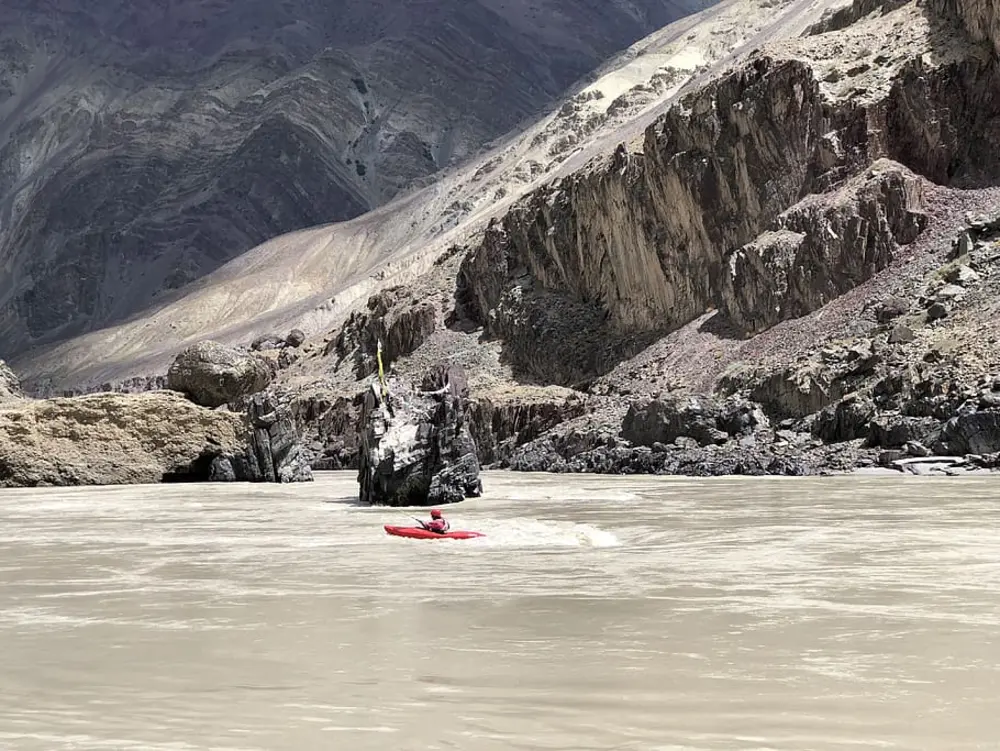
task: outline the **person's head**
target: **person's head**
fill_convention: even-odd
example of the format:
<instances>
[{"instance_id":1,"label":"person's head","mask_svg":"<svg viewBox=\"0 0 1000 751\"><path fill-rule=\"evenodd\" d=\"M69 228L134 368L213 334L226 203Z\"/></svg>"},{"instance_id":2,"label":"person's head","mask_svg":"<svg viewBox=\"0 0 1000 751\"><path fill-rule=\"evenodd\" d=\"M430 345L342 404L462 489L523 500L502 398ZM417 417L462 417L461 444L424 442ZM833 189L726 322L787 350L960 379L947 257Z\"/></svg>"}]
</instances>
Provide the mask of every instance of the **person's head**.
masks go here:
<instances>
[{"instance_id":1,"label":"person's head","mask_svg":"<svg viewBox=\"0 0 1000 751\"><path fill-rule=\"evenodd\" d=\"M432 519L438 519L442 518L442 514L441 510L437 509L433 509L429 512Z\"/></svg>"}]
</instances>

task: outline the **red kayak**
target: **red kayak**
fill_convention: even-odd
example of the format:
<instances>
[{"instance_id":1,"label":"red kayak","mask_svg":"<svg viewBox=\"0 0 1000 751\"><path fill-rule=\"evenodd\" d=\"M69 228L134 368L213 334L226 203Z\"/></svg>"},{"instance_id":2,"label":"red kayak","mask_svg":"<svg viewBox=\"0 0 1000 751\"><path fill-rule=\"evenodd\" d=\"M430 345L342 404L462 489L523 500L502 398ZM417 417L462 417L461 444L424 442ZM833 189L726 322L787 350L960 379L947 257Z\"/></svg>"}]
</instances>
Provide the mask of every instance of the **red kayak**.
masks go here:
<instances>
[{"instance_id":1,"label":"red kayak","mask_svg":"<svg viewBox=\"0 0 1000 751\"><path fill-rule=\"evenodd\" d=\"M384 525L385 532L392 536L420 539L469 539L473 538L484 537L482 533L471 531L453 531L445 533L437 533L418 527L405 527L388 525Z\"/></svg>"}]
</instances>

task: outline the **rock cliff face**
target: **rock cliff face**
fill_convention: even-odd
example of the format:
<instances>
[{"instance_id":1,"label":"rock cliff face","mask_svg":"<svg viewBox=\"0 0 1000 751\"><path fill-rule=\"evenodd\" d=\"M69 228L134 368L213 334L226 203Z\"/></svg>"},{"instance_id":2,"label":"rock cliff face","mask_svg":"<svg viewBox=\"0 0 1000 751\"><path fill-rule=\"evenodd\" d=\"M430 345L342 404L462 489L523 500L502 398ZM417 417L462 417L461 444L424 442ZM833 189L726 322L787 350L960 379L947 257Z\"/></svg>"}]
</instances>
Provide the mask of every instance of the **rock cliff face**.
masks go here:
<instances>
[{"instance_id":1,"label":"rock cliff face","mask_svg":"<svg viewBox=\"0 0 1000 751\"><path fill-rule=\"evenodd\" d=\"M481 495L480 465L475 444L469 432L466 415L467 386L463 372L456 368L442 368L430 373L417 389L398 381L391 383L388 402L379 394L377 384L366 394L359 429L361 440L359 459L360 499L362 503L397 506L453 503Z\"/></svg>"},{"instance_id":2,"label":"rock cliff face","mask_svg":"<svg viewBox=\"0 0 1000 751\"><path fill-rule=\"evenodd\" d=\"M889 265L898 247L914 241L928 222L923 210L921 181L892 162L880 161L870 170L833 193L810 196L777 217L771 228L747 245L729 254L721 273L718 296L721 308L735 325L754 335L790 318L806 315L864 282Z\"/></svg>"},{"instance_id":3,"label":"rock cliff face","mask_svg":"<svg viewBox=\"0 0 1000 751\"><path fill-rule=\"evenodd\" d=\"M244 423L238 414L206 410L169 391L137 395L90 395L66 399L26 400L5 404L0 410L0 486L134 484L209 478L211 463L218 456L243 452Z\"/></svg>"},{"instance_id":4,"label":"rock cliff face","mask_svg":"<svg viewBox=\"0 0 1000 751\"><path fill-rule=\"evenodd\" d=\"M916 238L924 224L919 187L907 170L942 184L988 184L1000 165L990 142L997 126L997 63L973 47L941 46L931 66L920 57L888 59L869 48L846 74L839 61L801 59L812 51L805 46L784 58L760 53L732 72L688 95L646 130L640 153L621 145L611 157L527 196L490 229L462 266L457 297L463 312L504 343L522 373L551 382L570 383L628 352L622 348L603 359L593 344L661 335L691 321L711 306L722 305L752 332L812 310L862 282L887 264L895 248ZM865 177L855 177L883 156L902 164L884 163ZM912 4L895 26L919 19ZM806 277L789 276L799 262L807 264ZM558 332L570 336L560 348Z\"/></svg>"},{"instance_id":5,"label":"rock cliff face","mask_svg":"<svg viewBox=\"0 0 1000 751\"><path fill-rule=\"evenodd\" d=\"M937 12L957 19L973 40L990 44L996 52L1000 53L1000 10L994 0L931 0L930 6Z\"/></svg>"},{"instance_id":6,"label":"rock cliff face","mask_svg":"<svg viewBox=\"0 0 1000 751\"><path fill-rule=\"evenodd\" d=\"M159 301L160 297L274 235L359 215L516 125L609 55L661 25L702 5L701 0L640 0L628 3L574 3L546 0L528 5L492 1L342 2L334 9L304 0L235 2L194 0L87 3L65 0L43 4L17 0L0 7L0 260L7 271L0 283L0 344L7 352L107 325Z\"/></svg>"},{"instance_id":7,"label":"rock cliff face","mask_svg":"<svg viewBox=\"0 0 1000 751\"><path fill-rule=\"evenodd\" d=\"M576 392L558 388L538 389L520 387L501 393L480 395L470 401L468 413L469 428L476 445L479 458L484 465L502 465L509 460L517 448L532 441L559 424L588 413L588 401Z\"/></svg>"}]
</instances>

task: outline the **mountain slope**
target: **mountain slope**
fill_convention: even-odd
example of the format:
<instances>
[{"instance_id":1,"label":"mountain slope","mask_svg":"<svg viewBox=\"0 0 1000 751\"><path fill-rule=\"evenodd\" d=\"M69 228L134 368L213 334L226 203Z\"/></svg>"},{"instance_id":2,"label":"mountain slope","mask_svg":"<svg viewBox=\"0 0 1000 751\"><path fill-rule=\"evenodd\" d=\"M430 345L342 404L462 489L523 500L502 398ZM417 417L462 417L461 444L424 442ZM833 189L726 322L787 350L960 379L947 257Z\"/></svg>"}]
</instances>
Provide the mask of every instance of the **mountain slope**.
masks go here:
<instances>
[{"instance_id":1,"label":"mountain slope","mask_svg":"<svg viewBox=\"0 0 1000 751\"><path fill-rule=\"evenodd\" d=\"M730 1L666 26L605 65L592 83L582 86L545 118L503 140L482 156L444 172L427 188L404 196L357 219L275 238L192 284L167 295L134 320L12 358L25 380L55 388L97 383L163 370L174 353L188 343L208 336L238 343L292 324L320 334L340 324L354 303L380 287L412 281L453 243L465 243L520 196L554 178L577 170L593 157L637 136L686 89L708 79L742 52L778 33L796 33L817 20L831 3L794 2L781 4Z\"/></svg>"},{"instance_id":2,"label":"mountain slope","mask_svg":"<svg viewBox=\"0 0 1000 751\"><path fill-rule=\"evenodd\" d=\"M240 343L299 324L311 335L302 347L276 348L273 355L319 467L351 466L358 396L377 370L372 353L381 340L390 375L415 379L441 359L465 367L475 398L469 418L486 461L525 470L730 474L801 474L870 465L1000 467L1000 340L993 333L1000 306L1000 55L1000 12L979 0L855 0L850 6L791 1L776 7L763 2L729 2L674 25L635 46L549 115L472 163L358 220L276 238L187 288L144 317L26 357L18 366L36 389L158 371L181 345L206 336Z\"/></svg>"},{"instance_id":3,"label":"mountain slope","mask_svg":"<svg viewBox=\"0 0 1000 751\"><path fill-rule=\"evenodd\" d=\"M0 256L5 272L0 280L0 350L10 357L26 348L118 322L265 240L290 231L361 215L509 129L559 95L570 83L637 38L702 5L702 0L640 0L614 2L421 0L339 3L334 7L305 0L172 0L168 3L60 0L43 4L15 0L0 7Z\"/></svg>"}]
</instances>

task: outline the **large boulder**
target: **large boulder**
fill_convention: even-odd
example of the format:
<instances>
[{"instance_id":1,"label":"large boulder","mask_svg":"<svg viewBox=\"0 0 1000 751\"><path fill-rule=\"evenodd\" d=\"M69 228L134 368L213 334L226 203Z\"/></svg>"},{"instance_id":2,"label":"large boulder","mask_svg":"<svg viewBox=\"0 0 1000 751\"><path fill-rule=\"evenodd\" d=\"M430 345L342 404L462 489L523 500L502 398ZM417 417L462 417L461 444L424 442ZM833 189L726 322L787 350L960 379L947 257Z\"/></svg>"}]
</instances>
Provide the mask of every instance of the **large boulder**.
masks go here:
<instances>
[{"instance_id":1,"label":"large boulder","mask_svg":"<svg viewBox=\"0 0 1000 751\"><path fill-rule=\"evenodd\" d=\"M671 443L682 437L694 439L701 446L724 443L733 437L750 436L759 430L769 428L769 421L758 405L735 395L721 401L714 398L694 396L690 397L642 399L631 404L623 420L621 436L634 445L648 446Z\"/></svg>"},{"instance_id":2,"label":"large boulder","mask_svg":"<svg viewBox=\"0 0 1000 751\"><path fill-rule=\"evenodd\" d=\"M819 412L813 424L813 434L826 443L833 443L849 441L860 438L867 438L869 434L869 424L876 415L876 408L871 399L859 394L850 394L835 405L828 406Z\"/></svg>"},{"instance_id":3,"label":"large boulder","mask_svg":"<svg viewBox=\"0 0 1000 751\"><path fill-rule=\"evenodd\" d=\"M911 443L930 444L940 431L941 423L933 417L920 417L906 416L896 413L880 414L869 422L866 446L872 447L881 447L887 449L900 449Z\"/></svg>"},{"instance_id":4,"label":"large boulder","mask_svg":"<svg viewBox=\"0 0 1000 751\"><path fill-rule=\"evenodd\" d=\"M212 460L221 455L242 453L245 449L245 431L243 419L239 414L207 410L170 391L134 395L104 393L76 397L12 402L0 406L0 486L136 484L183 480L208 480Z\"/></svg>"},{"instance_id":5,"label":"large boulder","mask_svg":"<svg viewBox=\"0 0 1000 751\"><path fill-rule=\"evenodd\" d=\"M990 454L1000 451L1000 411L988 410L959 415L947 421L941 430L940 439L934 447L939 453L948 455L983 454Z\"/></svg>"},{"instance_id":6,"label":"large boulder","mask_svg":"<svg viewBox=\"0 0 1000 751\"><path fill-rule=\"evenodd\" d=\"M390 385L388 400L384 398L377 383L366 393L361 415L359 465L360 500L364 503L395 506L447 504L481 495L480 464L466 418L468 396L464 373L459 368L442 368L435 371L418 388L394 379Z\"/></svg>"},{"instance_id":7,"label":"large boulder","mask_svg":"<svg viewBox=\"0 0 1000 751\"><path fill-rule=\"evenodd\" d=\"M213 341L203 341L179 353L167 372L167 388L186 394L195 403L205 407L214 408L262 391L270 385L275 372L273 366L262 357L244 352Z\"/></svg>"}]
</instances>

